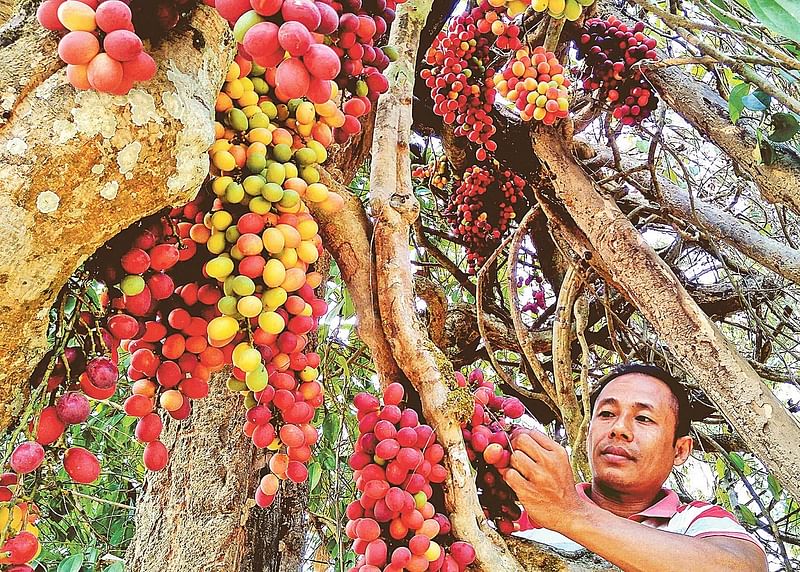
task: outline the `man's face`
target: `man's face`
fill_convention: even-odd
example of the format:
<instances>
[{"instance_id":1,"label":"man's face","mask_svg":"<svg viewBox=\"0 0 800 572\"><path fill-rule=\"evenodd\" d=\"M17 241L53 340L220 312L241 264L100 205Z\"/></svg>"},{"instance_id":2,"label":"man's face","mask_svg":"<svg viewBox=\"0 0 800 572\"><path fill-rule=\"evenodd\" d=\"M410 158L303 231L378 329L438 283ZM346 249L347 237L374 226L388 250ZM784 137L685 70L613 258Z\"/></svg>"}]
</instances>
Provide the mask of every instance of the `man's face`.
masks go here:
<instances>
[{"instance_id":1,"label":"man's face","mask_svg":"<svg viewBox=\"0 0 800 572\"><path fill-rule=\"evenodd\" d=\"M629 373L614 379L605 386L596 401L587 441L594 482L603 487L628 494L634 493L649 494L657 492L668 477L673 466L683 463L691 450L691 438L683 437L673 444L677 418L677 401L666 384L660 380L645 374Z\"/></svg>"}]
</instances>

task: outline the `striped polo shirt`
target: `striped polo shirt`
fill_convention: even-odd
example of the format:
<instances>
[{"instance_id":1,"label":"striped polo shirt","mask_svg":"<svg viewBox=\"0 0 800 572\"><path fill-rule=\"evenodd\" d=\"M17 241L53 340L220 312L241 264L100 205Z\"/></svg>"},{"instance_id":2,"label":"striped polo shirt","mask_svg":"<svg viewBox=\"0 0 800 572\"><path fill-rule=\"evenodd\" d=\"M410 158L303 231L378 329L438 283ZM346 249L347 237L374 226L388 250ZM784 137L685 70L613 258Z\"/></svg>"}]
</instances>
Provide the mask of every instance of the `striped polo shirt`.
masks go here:
<instances>
[{"instance_id":1,"label":"striped polo shirt","mask_svg":"<svg viewBox=\"0 0 800 572\"><path fill-rule=\"evenodd\" d=\"M683 504L675 492L667 488L662 488L662 498L645 510L627 518L656 529L698 538L716 536L736 538L752 542L764 550L760 543L741 526L734 515L717 505L701 501L694 501ZM520 528L517 536L525 537L566 550L580 550L582 546L554 531L545 531L530 521L525 511L517 522ZM588 493L591 487L590 483L581 483L575 486L579 496L585 500L593 502Z\"/></svg>"}]
</instances>

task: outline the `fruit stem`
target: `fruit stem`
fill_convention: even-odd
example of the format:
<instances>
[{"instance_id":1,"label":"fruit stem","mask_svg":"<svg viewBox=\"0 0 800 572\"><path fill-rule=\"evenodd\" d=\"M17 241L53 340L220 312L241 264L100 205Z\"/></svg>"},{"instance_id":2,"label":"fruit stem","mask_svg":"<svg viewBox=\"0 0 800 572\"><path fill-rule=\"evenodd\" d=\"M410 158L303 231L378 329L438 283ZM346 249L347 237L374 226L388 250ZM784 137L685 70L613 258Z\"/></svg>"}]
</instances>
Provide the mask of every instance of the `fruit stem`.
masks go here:
<instances>
[{"instance_id":1,"label":"fruit stem","mask_svg":"<svg viewBox=\"0 0 800 572\"><path fill-rule=\"evenodd\" d=\"M546 52L555 52L557 48L565 22L565 18L556 19L550 16L546 34L543 46Z\"/></svg>"}]
</instances>

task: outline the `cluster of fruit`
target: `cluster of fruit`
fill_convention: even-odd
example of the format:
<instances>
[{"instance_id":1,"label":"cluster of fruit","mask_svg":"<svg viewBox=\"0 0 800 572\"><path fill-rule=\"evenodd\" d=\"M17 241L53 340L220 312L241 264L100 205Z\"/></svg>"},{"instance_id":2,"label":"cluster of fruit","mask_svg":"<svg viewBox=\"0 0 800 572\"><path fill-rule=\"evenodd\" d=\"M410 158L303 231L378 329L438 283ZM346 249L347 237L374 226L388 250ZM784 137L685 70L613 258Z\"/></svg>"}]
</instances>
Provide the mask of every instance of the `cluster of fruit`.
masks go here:
<instances>
[{"instance_id":1,"label":"cluster of fruit","mask_svg":"<svg viewBox=\"0 0 800 572\"><path fill-rule=\"evenodd\" d=\"M579 19L585 7L591 6L595 0L531 0L530 5L537 12L546 12L552 17L556 19L566 19L570 21L575 21Z\"/></svg>"},{"instance_id":2,"label":"cluster of fruit","mask_svg":"<svg viewBox=\"0 0 800 572\"><path fill-rule=\"evenodd\" d=\"M359 498L346 507L348 522L345 529L347 536L353 540L353 549L359 557L351 572L400 572L405 569L411 572L437 571L458 572L464 570L475 558L475 550L469 543L452 541L450 520L443 514L438 513L431 501L437 486L446 479L447 471L441 463L445 451L437 442L431 426L420 424L416 411L403 406L404 390L400 383L392 383L383 392L383 406L379 399L369 393L360 393L354 399L359 425L359 437L349 463L353 471Z\"/></svg>"},{"instance_id":3,"label":"cluster of fruit","mask_svg":"<svg viewBox=\"0 0 800 572\"><path fill-rule=\"evenodd\" d=\"M547 308L546 303L544 287L543 288L544 280L539 270L535 270L525 278L519 278L517 281L517 288L527 287L530 293L531 299L520 308L524 312L529 312L537 315Z\"/></svg>"},{"instance_id":4,"label":"cluster of fruit","mask_svg":"<svg viewBox=\"0 0 800 572\"><path fill-rule=\"evenodd\" d=\"M499 471L509 466L511 454L511 432L514 426L511 421L521 418L525 412L524 405L515 397L508 397L498 394L492 381L485 379L481 370L477 369L471 372L466 380L460 373L456 374L458 386L473 389L474 409L470 420L462 426L462 433L467 449L467 453L477 472L477 483L479 487L479 500L487 517L493 520L501 533L509 534L515 530L515 522L521 517L521 510L516 501L516 496L512 489L506 484Z\"/></svg>"},{"instance_id":5,"label":"cluster of fruit","mask_svg":"<svg viewBox=\"0 0 800 572\"><path fill-rule=\"evenodd\" d=\"M448 124L456 124L455 134L466 138L477 146L476 155L478 160L483 161L498 148L492 137L497 131L490 114L496 93L489 81L494 75L494 70L490 67L492 46L502 49L521 49L520 28L505 16L501 8L494 8L485 0L480 5L452 19L446 29L439 33L426 53L425 62L431 67L422 70L421 75L430 91L434 106L432 110Z\"/></svg>"},{"instance_id":6,"label":"cluster of fruit","mask_svg":"<svg viewBox=\"0 0 800 572\"><path fill-rule=\"evenodd\" d=\"M267 69L266 80L274 90L275 100L285 103L293 99L305 97L314 104L324 104L337 95L336 86L347 91L342 99L348 99L343 108L346 121L339 125L342 129L336 140L341 143L362 128L358 118L369 111L371 102L388 89L388 81L382 73L396 54L390 49L382 50L377 44L394 18L395 0L382 0L369 3L356 2L336 3L324 0L216 0L217 11L233 26L234 35L240 44L239 55L241 59L252 61L257 71ZM357 103L349 103L352 97Z\"/></svg>"},{"instance_id":7,"label":"cluster of fruit","mask_svg":"<svg viewBox=\"0 0 800 572\"><path fill-rule=\"evenodd\" d=\"M525 197L526 181L519 176L495 162L485 167L474 165L467 168L458 187L452 193L444 214L450 225L453 232L466 246L469 272L474 274L489 254L491 254L509 228L511 221L528 205Z\"/></svg>"},{"instance_id":8,"label":"cluster of fruit","mask_svg":"<svg viewBox=\"0 0 800 572\"><path fill-rule=\"evenodd\" d=\"M657 108L658 102L657 96L645 78L637 64L643 60L657 60L656 40L643 35L644 23L638 22L631 28L612 16L607 20L596 18L588 19L578 31L579 37L577 42L578 58L586 60L582 75L584 90L591 92L596 91L601 99L609 103L614 117L626 126L639 123L646 118Z\"/></svg>"},{"instance_id":9,"label":"cluster of fruit","mask_svg":"<svg viewBox=\"0 0 800 572\"><path fill-rule=\"evenodd\" d=\"M552 52L547 52L540 46L534 49L532 55L527 48L518 49L502 71L494 75L492 83L499 93L518 108L522 121L536 120L551 126L556 120L567 116L569 105L567 90L571 82L563 76L564 69Z\"/></svg>"},{"instance_id":10,"label":"cluster of fruit","mask_svg":"<svg viewBox=\"0 0 800 572\"><path fill-rule=\"evenodd\" d=\"M91 89L117 95L127 94L135 82L146 81L152 78L156 70L155 60L143 50L142 40L135 31L130 6L119 0L104 0L98 4L97 0L45 0L37 9L37 17L41 25L47 29L66 33L59 41L58 50L59 56L67 65L67 79L76 89Z\"/></svg>"},{"instance_id":11,"label":"cluster of fruit","mask_svg":"<svg viewBox=\"0 0 800 572\"><path fill-rule=\"evenodd\" d=\"M28 565L41 552L41 546L38 539L39 533L36 523L39 519L39 510L35 504L15 499L19 479L18 474L11 472L0 474L0 501L4 505L0 510L0 564L7 566L3 569L9 572L34 572L33 568Z\"/></svg>"},{"instance_id":12,"label":"cluster of fruit","mask_svg":"<svg viewBox=\"0 0 800 572\"><path fill-rule=\"evenodd\" d=\"M507 14L510 18L514 18L519 15L524 13L527 7L531 5L531 0L489 0L490 5L495 8L503 8L505 7Z\"/></svg>"},{"instance_id":13,"label":"cluster of fruit","mask_svg":"<svg viewBox=\"0 0 800 572\"><path fill-rule=\"evenodd\" d=\"M435 160L428 164L424 165L418 165L412 166L412 177L416 179L424 180L426 184L442 190L446 188L450 182L446 159Z\"/></svg>"}]
</instances>

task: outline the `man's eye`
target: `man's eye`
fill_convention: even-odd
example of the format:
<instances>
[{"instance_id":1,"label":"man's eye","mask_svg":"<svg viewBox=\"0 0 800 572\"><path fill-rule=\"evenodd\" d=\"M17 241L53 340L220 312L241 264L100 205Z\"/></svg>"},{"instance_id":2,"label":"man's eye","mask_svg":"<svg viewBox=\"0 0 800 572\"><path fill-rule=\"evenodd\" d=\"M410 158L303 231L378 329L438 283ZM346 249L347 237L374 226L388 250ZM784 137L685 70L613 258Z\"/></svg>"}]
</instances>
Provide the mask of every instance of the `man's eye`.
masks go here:
<instances>
[{"instance_id":1,"label":"man's eye","mask_svg":"<svg viewBox=\"0 0 800 572\"><path fill-rule=\"evenodd\" d=\"M609 411L602 411L598 413L598 417L610 417L614 415Z\"/></svg>"},{"instance_id":2,"label":"man's eye","mask_svg":"<svg viewBox=\"0 0 800 572\"><path fill-rule=\"evenodd\" d=\"M649 417L639 415L641 416L637 416L637 420L648 423L653 421Z\"/></svg>"}]
</instances>

